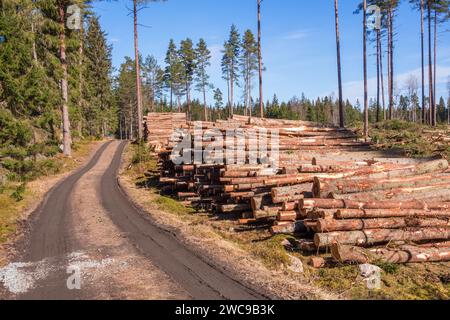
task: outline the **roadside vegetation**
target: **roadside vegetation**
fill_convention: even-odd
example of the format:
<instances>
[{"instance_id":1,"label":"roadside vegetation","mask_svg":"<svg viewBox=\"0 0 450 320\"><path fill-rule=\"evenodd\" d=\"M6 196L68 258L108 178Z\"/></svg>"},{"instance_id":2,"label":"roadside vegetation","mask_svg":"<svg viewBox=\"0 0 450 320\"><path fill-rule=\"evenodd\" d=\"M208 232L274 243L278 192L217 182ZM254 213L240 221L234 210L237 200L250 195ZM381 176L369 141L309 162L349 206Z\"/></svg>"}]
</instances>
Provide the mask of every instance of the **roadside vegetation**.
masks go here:
<instances>
[{"instance_id":1,"label":"roadside vegetation","mask_svg":"<svg viewBox=\"0 0 450 320\"><path fill-rule=\"evenodd\" d=\"M40 142L33 140L33 129L21 122L8 118L0 109L0 122L4 125L0 131L0 239L0 246L10 239L10 237L18 231L18 227L22 218L22 214L40 201L47 190L46 179L75 169L82 164L81 160L87 157L92 149L92 145L95 139L85 139L76 141L73 145L73 157L69 158L63 156L56 142L48 140ZM2 253L0 249L0 266L2 263Z\"/></svg>"}]
</instances>

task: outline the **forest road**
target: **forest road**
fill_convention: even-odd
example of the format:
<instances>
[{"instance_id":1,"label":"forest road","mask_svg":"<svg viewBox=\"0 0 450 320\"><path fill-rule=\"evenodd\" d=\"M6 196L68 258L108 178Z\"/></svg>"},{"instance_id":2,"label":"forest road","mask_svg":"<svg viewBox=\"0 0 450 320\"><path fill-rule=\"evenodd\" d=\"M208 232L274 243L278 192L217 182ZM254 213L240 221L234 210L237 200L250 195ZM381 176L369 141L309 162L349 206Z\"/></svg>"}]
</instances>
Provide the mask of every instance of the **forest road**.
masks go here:
<instances>
[{"instance_id":1,"label":"forest road","mask_svg":"<svg viewBox=\"0 0 450 320\"><path fill-rule=\"evenodd\" d=\"M63 299L163 299L176 300L183 299L206 300L259 300L268 299L265 295L235 279L223 269L180 241L176 234L158 226L149 215L137 208L121 190L117 177L121 164L121 158L127 142L111 141L102 145L87 164L54 187L31 217L29 233L19 246L21 252L15 261L0 269L0 299L42 299L46 300Z\"/></svg>"}]
</instances>

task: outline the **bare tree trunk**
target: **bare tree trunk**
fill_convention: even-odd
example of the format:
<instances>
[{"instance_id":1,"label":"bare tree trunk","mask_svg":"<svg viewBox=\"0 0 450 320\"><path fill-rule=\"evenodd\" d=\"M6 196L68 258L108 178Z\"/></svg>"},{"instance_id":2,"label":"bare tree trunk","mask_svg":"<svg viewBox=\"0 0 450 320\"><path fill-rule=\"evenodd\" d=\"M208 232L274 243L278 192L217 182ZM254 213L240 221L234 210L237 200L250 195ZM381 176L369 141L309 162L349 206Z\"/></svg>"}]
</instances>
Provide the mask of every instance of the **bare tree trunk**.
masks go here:
<instances>
[{"instance_id":1,"label":"bare tree trunk","mask_svg":"<svg viewBox=\"0 0 450 320\"><path fill-rule=\"evenodd\" d=\"M133 0L133 4L134 6L133 10L134 14L134 42L135 52L136 84L137 106L137 111L138 135L138 139L141 140L143 139L143 118L142 101L141 90L140 67L139 59L138 36L138 32L137 9L137 0Z\"/></svg>"},{"instance_id":2,"label":"bare tree trunk","mask_svg":"<svg viewBox=\"0 0 450 320\"><path fill-rule=\"evenodd\" d=\"M367 71L367 25L366 21L367 17L366 15L367 7L367 2L368 1L364 0L363 5L363 50L364 72L364 135L366 142L369 137L369 123L368 102L368 94Z\"/></svg>"},{"instance_id":3,"label":"bare tree trunk","mask_svg":"<svg viewBox=\"0 0 450 320\"><path fill-rule=\"evenodd\" d=\"M170 109L172 113L173 111L173 88L171 84L170 89Z\"/></svg>"},{"instance_id":4,"label":"bare tree trunk","mask_svg":"<svg viewBox=\"0 0 450 320\"><path fill-rule=\"evenodd\" d=\"M425 92L425 71L424 54L425 56L424 49L424 0L421 0L420 7L421 5L421 59L421 65L422 87L422 116L421 114L422 120L422 124L426 124L426 113Z\"/></svg>"},{"instance_id":5,"label":"bare tree trunk","mask_svg":"<svg viewBox=\"0 0 450 320\"><path fill-rule=\"evenodd\" d=\"M31 12L31 30L33 38L32 43L32 51L33 59L35 63L38 63L37 51L36 46L36 36L34 18L34 14L35 13Z\"/></svg>"},{"instance_id":6,"label":"bare tree trunk","mask_svg":"<svg viewBox=\"0 0 450 320\"><path fill-rule=\"evenodd\" d=\"M83 18L83 14L81 14L81 20L79 34L80 39L79 56L79 88L78 86L79 93L79 97L78 101L80 112L82 112L83 108L83 73L82 69L83 65L84 43L84 37ZM79 135L82 136L83 117L81 117L79 121Z\"/></svg>"},{"instance_id":7,"label":"bare tree trunk","mask_svg":"<svg viewBox=\"0 0 450 320\"><path fill-rule=\"evenodd\" d=\"M260 114L261 118L264 118L264 113L263 94L263 90L262 69L262 62L261 41L261 0L258 0L258 47L259 79L259 96Z\"/></svg>"},{"instance_id":8,"label":"bare tree trunk","mask_svg":"<svg viewBox=\"0 0 450 320\"><path fill-rule=\"evenodd\" d=\"M192 120L191 110L190 97L190 89L189 82L186 82L186 97L187 109L188 117L189 121Z\"/></svg>"},{"instance_id":9,"label":"bare tree trunk","mask_svg":"<svg viewBox=\"0 0 450 320\"><path fill-rule=\"evenodd\" d=\"M431 0L428 0L428 33L429 39L428 43L429 59L429 96L430 94L429 101L430 106L429 109L429 113L430 125L435 126L434 119L434 115L433 117L435 107L434 103L433 92L433 85L432 52L432 46L431 41L432 43L431 18Z\"/></svg>"},{"instance_id":10,"label":"bare tree trunk","mask_svg":"<svg viewBox=\"0 0 450 320\"><path fill-rule=\"evenodd\" d=\"M208 121L208 114L206 98L206 92L205 85L203 85L203 92L204 108L204 120L207 121Z\"/></svg>"},{"instance_id":11,"label":"bare tree trunk","mask_svg":"<svg viewBox=\"0 0 450 320\"><path fill-rule=\"evenodd\" d=\"M389 37L390 45L389 43L390 51L389 50L390 57L389 61L390 65L390 90L389 97L390 95L389 108L389 120L393 119L394 97L394 73L393 52L394 48L393 43L393 22L392 9L389 9Z\"/></svg>"},{"instance_id":12,"label":"bare tree trunk","mask_svg":"<svg viewBox=\"0 0 450 320\"><path fill-rule=\"evenodd\" d=\"M339 102L339 124L341 128L345 127L344 110L343 98L342 85L342 80L341 57L340 40L339 23L339 19L338 0L335 0L335 21L336 37L337 57L338 79Z\"/></svg>"},{"instance_id":13,"label":"bare tree trunk","mask_svg":"<svg viewBox=\"0 0 450 320\"><path fill-rule=\"evenodd\" d=\"M60 61L63 73L63 76L61 80L62 107L62 116L63 138L63 151L64 155L70 157L72 154L71 145L72 141L71 136L70 123L68 105L68 69L66 57L66 50L65 27L65 9L62 3L59 3L59 19L60 31L59 35L60 45Z\"/></svg>"},{"instance_id":14,"label":"bare tree trunk","mask_svg":"<svg viewBox=\"0 0 450 320\"><path fill-rule=\"evenodd\" d=\"M234 106L234 65L235 64L231 63L230 81L230 115L233 116L234 112L233 108Z\"/></svg>"},{"instance_id":15,"label":"bare tree trunk","mask_svg":"<svg viewBox=\"0 0 450 320\"><path fill-rule=\"evenodd\" d=\"M434 65L434 72L433 95L433 99L434 113L433 111L434 124L436 127L437 123L437 106L436 108L437 102L437 93L436 88L437 76L436 78L437 70L437 40L438 42L437 35L437 23L438 25L437 16L437 11L435 8L434 15Z\"/></svg>"},{"instance_id":16,"label":"bare tree trunk","mask_svg":"<svg viewBox=\"0 0 450 320\"><path fill-rule=\"evenodd\" d=\"M380 49L381 51L380 44L380 31L378 28L377 33L377 98L376 121L379 122L380 122Z\"/></svg>"},{"instance_id":17,"label":"bare tree trunk","mask_svg":"<svg viewBox=\"0 0 450 320\"><path fill-rule=\"evenodd\" d=\"M381 36L379 46L380 50L379 51L380 70L381 90L382 100L383 116L383 120L386 120L386 114L385 95L384 75L383 62L383 54Z\"/></svg>"}]
</instances>

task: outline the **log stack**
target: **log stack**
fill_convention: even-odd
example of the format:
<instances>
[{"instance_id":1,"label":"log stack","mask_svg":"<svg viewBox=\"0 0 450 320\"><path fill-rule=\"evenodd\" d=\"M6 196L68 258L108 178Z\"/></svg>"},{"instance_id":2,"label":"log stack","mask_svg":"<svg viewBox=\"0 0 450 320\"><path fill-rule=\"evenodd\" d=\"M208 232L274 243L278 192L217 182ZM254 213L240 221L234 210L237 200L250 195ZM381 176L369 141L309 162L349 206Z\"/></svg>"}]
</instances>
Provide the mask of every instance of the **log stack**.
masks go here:
<instances>
[{"instance_id":1,"label":"log stack","mask_svg":"<svg viewBox=\"0 0 450 320\"><path fill-rule=\"evenodd\" d=\"M446 172L449 163L445 160L434 160L411 165L382 165L377 173L366 169L364 174L362 169L358 174L341 178L325 178L316 176L313 183L311 199L302 199L291 205L295 212L279 214L277 221L284 221L283 226L275 225L271 228L273 233L291 233L310 232L309 237L304 238L300 243L307 243L306 251L331 250L334 258L340 262L353 262L364 263L378 259L393 263L450 261L450 247L440 245L450 240L450 176ZM408 244L393 248L378 246L397 244L397 243ZM440 248L424 248L417 246L424 243ZM367 250L361 248L375 248Z\"/></svg>"},{"instance_id":2,"label":"log stack","mask_svg":"<svg viewBox=\"0 0 450 320\"><path fill-rule=\"evenodd\" d=\"M369 162L340 162L336 164L316 165L314 155L329 149L342 151L357 150L367 150L369 146L364 142L359 141L354 132L335 127L317 125L309 122L299 121L256 119L236 116L233 119L211 123L189 123L184 134L174 135L159 154L161 174L160 180L164 190L176 195L179 199L220 214L233 214L241 218L241 222L252 222L260 220L273 221L283 209L283 204L304 198L305 191L310 196L312 185L317 174L323 177L349 175L368 166ZM235 151L238 157L242 155L242 164L227 164L227 159L220 159L220 165L203 163L175 165L173 161L174 153L181 155L182 151L176 149L187 134L191 135L192 143L200 137L202 144L202 151L216 147L223 147L225 156L228 151ZM240 148L225 142L227 130L236 130L245 142ZM210 130L221 133L221 137L212 140L205 138ZM279 150L279 158L275 167L272 164L272 150ZM292 194L287 188L291 185L300 183L304 184ZM249 150L256 151L257 160L250 163ZM258 148L261 140L268 141L264 150ZM271 129L278 133L276 141L272 141Z\"/></svg>"},{"instance_id":3,"label":"log stack","mask_svg":"<svg viewBox=\"0 0 450 320\"><path fill-rule=\"evenodd\" d=\"M371 145L359 140L353 131L301 121L254 119L234 115L233 119L224 121L196 123L194 132L194 123L178 124L186 132L170 135L159 154L160 182L162 190L195 207L238 219L239 223L265 222L273 234L291 234L297 236L299 249L309 253L332 252L335 259L341 262L351 262L346 254L357 252L377 259L400 263L409 262L448 261L448 247L450 210L450 176L448 160L438 159L420 162L402 158L364 158ZM181 155L180 143L186 138L186 133L191 134L188 146L196 140L202 142L202 152L219 147L224 148L223 158L227 151L233 151L243 158L243 164L227 163L226 158L219 164L200 162L193 164L174 164L174 155ZM237 130L246 143L239 147L225 142L227 130ZM250 163L248 152L256 149L258 156L256 163ZM272 150L280 150L276 167L272 165ZM276 142L271 143L270 129L275 129L279 134ZM220 137L208 139L207 131L220 132ZM266 148L259 150L258 146L261 139L269 141ZM266 134L255 138L254 130L268 130ZM411 258L406 260L408 251Z\"/></svg>"},{"instance_id":4,"label":"log stack","mask_svg":"<svg viewBox=\"0 0 450 320\"><path fill-rule=\"evenodd\" d=\"M145 123L147 139L148 143L156 150L160 150L162 147L168 143L168 141L174 130L182 127L186 125L187 118L185 113L149 113L144 119Z\"/></svg>"}]
</instances>

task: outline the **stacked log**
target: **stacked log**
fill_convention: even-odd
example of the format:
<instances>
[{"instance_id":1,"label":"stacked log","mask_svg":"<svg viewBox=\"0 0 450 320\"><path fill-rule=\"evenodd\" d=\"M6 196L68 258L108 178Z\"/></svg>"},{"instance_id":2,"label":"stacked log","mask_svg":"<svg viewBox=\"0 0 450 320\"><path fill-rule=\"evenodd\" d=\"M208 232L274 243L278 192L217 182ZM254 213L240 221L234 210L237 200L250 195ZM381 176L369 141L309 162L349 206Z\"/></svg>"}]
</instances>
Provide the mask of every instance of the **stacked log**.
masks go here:
<instances>
[{"instance_id":1,"label":"stacked log","mask_svg":"<svg viewBox=\"0 0 450 320\"><path fill-rule=\"evenodd\" d=\"M314 198L299 199L296 204L289 206L296 209L296 214L287 212L278 216L278 221L292 220L290 226L284 225L283 231L277 226L272 227L274 233L286 231L292 233L292 228L301 222L311 234L312 241L317 252L322 249L332 250L334 258L340 262L349 262L366 263L377 259L393 263L412 263L449 261L450 246L441 247L439 243L447 243L450 238L450 196L448 166L447 160L434 160L411 165L398 166L394 165L385 166L378 172L344 177L340 178L315 176L313 184L312 193ZM382 247L393 243L409 243L398 248ZM299 186L294 186L288 194L295 195ZM426 242L431 248L417 246Z\"/></svg>"},{"instance_id":2,"label":"stacked log","mask_svg":"<svg viewBox=\"0 0 450 320\"><path fill-rule=\"evenodd\" d=\"M273 234L294 234L299 240L299 249L308 253L334 250L338 261L347 262L345 249L351 248L352 253L360 250L387 261L408 262L447 261L446 248L424 247L424 243L437 245L450 239L450 177L448 161L441 159L420 162L399 158L375 158L363 160L351 156L351 151L370 150L369 145L359 140L353 132L340 128L318 125L310 122L262 119L235 116L225 121L178 124L186 133L170 134L159 153L161 191L167 192L192 206L238 219L239 223L266 222ZM223 159L215 159L219 164L200 162L176 165L174 161L174 154L183 152L177 149L188 133L191 139L188 143L202 142L201 154L219 147L223 148ZM236 130L244 142L241 146L226 141L227 130ZM228 151L236 152L243 160L242 164L227 163L225 156ZM272 150L279 151L278 165L273 167ZM256 149L258 156L256 163L251 161L248 152ZM277 129L278 139L272 143L270 129ZM263 150L258 150L260 139L269 142ZM255 137L253 132L267 128L266 134ZM210 139L206 133L212 130L220 135ZM403 243L403 247L382 247L393 243ZM405 259L405 252L410 252L414 258Z\"/></svg>"},{"instance_id":3,"label":"stacked log","mask_svg":"<svg viewBox=\"0 0 450 320\"><path fill-rule=\"evenodd\" d=\"M220 214L233 214L243 219L274 221L280 212L289 211L283 207L291 202L310 197L314 178L319 174L324 178L356 174L360 171L365 171L373 163L365 162L340 162L335 165L329 164L318 164L312 152L330 148L337 150L358 150L367 148L367 144L358 140L354 132L336 127L322 126L310 122L279 120L257 119L235 116L232 120L213 123L190 123L181 127L185 129L184 134L173 135L159 153L161 177L160 181L164 191L169 191L181 200ZM173 164L174 153L179 155L183 152L176 148L187 136L193 140L188 142L191 146L196 142L201 142L201 152L223 148L223 157L230 151L235 151L238 155L242 154L243 165L227 164L227 159L216 159L221 164L207 164L203 163L183 165ZM235 143L229 144L226 139L227 130L235 129L243 143L240 151ZM280 151L277 166L273 166L272 150ZM249 154L253 149L257 155L256 164L251 164ZM263 150L257 149L261 140L269 142ZM277 139L272 141L271 129L276 129ZM207 133L211 131L222 136L210 138ZM301 186L290 189L292 184ZM373 172L379 172L374 167Z\"/></svg>"},{"instance_id":4,"label":"stacked log","mask_svg":"<svg viewBox=\"0 0 450 320\"><path fill-rule=\"evenodd\" d=\"M159 150L165 145L166 145L174 130L182 127L186 124L187 118L185 113L149 113L144 119L145 123L147 139L148 143L157 150Z\"/></svg>"}]
</instances>

